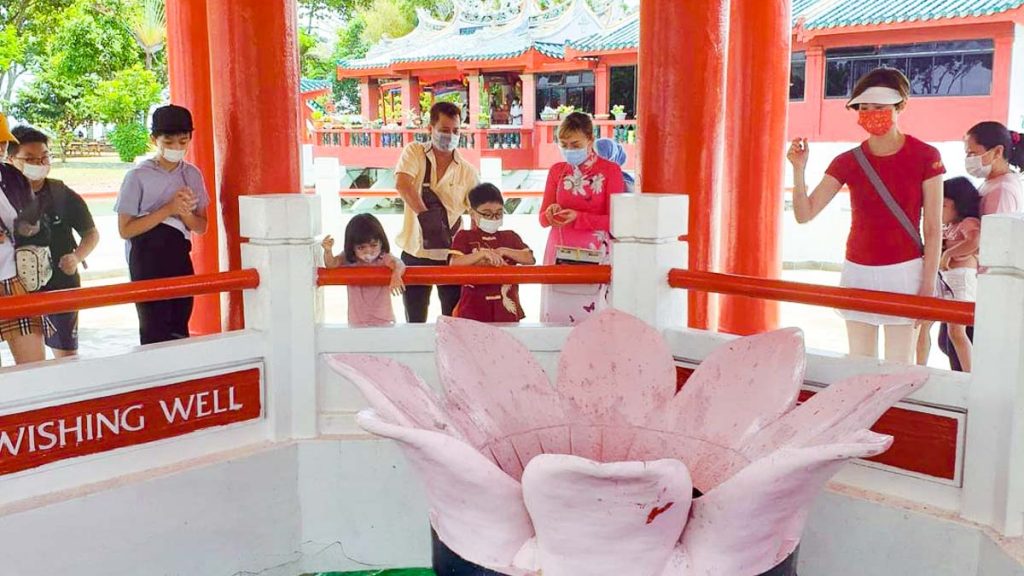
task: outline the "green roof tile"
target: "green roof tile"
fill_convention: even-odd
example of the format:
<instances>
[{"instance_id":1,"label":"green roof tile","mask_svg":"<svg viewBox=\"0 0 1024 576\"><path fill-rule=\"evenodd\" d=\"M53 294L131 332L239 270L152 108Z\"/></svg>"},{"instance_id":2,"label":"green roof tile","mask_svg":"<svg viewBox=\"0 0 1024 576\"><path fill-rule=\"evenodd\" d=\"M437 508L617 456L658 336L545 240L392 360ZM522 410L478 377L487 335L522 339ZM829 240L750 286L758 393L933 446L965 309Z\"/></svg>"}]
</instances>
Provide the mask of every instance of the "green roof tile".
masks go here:
<instances>
[{"instance_id":1,"label":"green roof tile","mask_svg":"<svg viewBox=\"0 0 1024 576\"><path fill-rule=\"evenodd\" d=\"M609 31L592 35L568 42L567 46L583 52L610 50L616 50L638 48L640 36L639 29L639 16L637 15L627 21L623 24Z\"/></svg>"},{"instance_id":2,"label":"green roof tile","mask_svg":"<svg viewBox=\"0 0 1024 576\"><path fill-rule=\"evenodd\" d=\"M314 92L320 90L332 88L332 82L329 80L304 78L300 78L300 93Z\"/></svg>"},{"instance_id":3,"label":"green roof tile","mask_svg":"<svg viewBox=\"0 0 1024 576\"><path fill-rule=\"evenodd\" d=\"M977 17L1003 13L1024 6L1024 0L905 0L901 1L885 0L821 0L815 1L795 0L795 3L807 4L798 11L794 8L794 14L806 15L804 25L806 29L819 29L866 25L875 25L954 18Z\"/></svg>"}]
</instances>

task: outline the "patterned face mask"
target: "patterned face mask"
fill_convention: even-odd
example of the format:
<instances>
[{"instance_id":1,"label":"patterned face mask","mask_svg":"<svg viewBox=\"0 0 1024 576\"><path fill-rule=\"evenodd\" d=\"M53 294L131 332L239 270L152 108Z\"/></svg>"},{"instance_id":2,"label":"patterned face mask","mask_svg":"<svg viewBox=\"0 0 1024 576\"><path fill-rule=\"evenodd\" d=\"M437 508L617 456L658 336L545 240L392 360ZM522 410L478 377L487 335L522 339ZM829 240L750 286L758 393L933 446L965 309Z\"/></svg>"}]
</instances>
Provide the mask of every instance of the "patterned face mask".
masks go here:
<instances>
[{"instance_id":1,"label":"patterned face mask","mask_svg":"<svg viewBox=\"0 0 1024 576\"><path fill-rule=\"evenodd\" d=\"M881 136L889 132L892 128L894 124L893 109L881 109L879 110L859 110L858 124L869 133L876 136Z\"/></svg>"}]
</instances>

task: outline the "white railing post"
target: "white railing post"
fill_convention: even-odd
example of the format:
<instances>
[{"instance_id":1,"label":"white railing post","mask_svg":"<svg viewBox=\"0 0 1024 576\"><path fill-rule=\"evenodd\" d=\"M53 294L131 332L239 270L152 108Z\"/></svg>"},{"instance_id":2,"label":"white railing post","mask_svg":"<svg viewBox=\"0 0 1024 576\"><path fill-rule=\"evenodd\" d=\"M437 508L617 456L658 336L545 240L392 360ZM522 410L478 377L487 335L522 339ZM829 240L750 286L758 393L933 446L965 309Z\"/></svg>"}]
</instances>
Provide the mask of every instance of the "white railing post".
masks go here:
<instances>
[{"instance_id":1,"label":"white railing post","mask_svg":"<svg viewBox=\"0 0 1024 576\"><path fill-rule=\"evenodd\" d=\"M612 252L612 278L611 301L613 307L632 314L659 329L680 328L686 326L686 291L669 287L666 276L671 268L686 268L687 246L678 239L688 230L688 197L681 195L657 194L621 194L612 196L611 233L616 238Z\"/></svg>"},{"instance_id":2,"label":"white railing post","mask_svg":"<svg viewBox=\"0 0 1024 576\"><path fill-rule=\"evenodd\" d=\"M243 267L258 269L260 276L260 288L244 293L246 327L263 332L266 339L266 414L275 440L316 437L317 433L316 338L316 237L321 232L321 210L319 196L303 194L240 196L240 235L250 240L241 246Z\"/></svg>"},{"instance_id":3,"label":"white railing post","mask_svg":"<svg viewBox=\"0 0 1024 576\"><path fill-rule=\"evenodd\" d=\"M980 262L988 270L979 277L978 301L976 305L972 379L968 394L967 434L962 506L962 515L967 519L990 526L1007 536L1015 537L1024 534L1024 349L1024 215L991 215L983 219Z\"/></svg>"}]
</instances>

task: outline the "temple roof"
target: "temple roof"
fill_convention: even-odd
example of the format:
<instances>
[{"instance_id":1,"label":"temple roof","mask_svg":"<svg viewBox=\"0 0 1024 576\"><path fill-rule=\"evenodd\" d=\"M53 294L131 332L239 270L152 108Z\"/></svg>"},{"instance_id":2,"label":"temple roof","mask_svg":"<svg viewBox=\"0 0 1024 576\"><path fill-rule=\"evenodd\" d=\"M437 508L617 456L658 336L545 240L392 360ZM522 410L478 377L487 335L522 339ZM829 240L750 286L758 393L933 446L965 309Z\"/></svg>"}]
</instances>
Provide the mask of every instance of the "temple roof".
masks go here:
<instances>
[{"instance_id":1,"label":"temple roof","mask_svg":"<svg viewBox=\"0 0 1024 576\"><path fill-rule=\"evenodd\" d=\"M329 80L305 78L300 78L300 93L306 93L329 89L332 88L332 82Z\"/></svg>"},{"instance_id":2,"label":"temple roof","mask_svg":"<svg viewBox=\"0 0 1024 576\"><path fill-rule=\"evenodd\" d=\"M479 0L455 0L454 17L449 21L439 21L425 11L418 11L418 25L411 33L399 38L385 38L373 47L364 58L339 62L339 68L352 70L387 68L399 63L438 61L477 61L513 59L532 50L552 59L563 59L565 44L572 39L587 37L608 29L607 20L617 9L614 2L593 1L601 10L595 13L586 0L571 0L542 11L535 0L502 0L499 9L495 10Z\"/></svg>"},{"instance_id":3,"label":"temple roof","mask_svg":"<svg viewBox=\"0 0 1024 576\"><path fill-rule=\"evenodd\" d=\"M905 0L901 1L885 0L794 0L794 16L802 20L803 28L808 30L870 25L879 25L956 18L980 17L1000 14L1023 7L1024 0Z\"/></svg>"}]
</instances>

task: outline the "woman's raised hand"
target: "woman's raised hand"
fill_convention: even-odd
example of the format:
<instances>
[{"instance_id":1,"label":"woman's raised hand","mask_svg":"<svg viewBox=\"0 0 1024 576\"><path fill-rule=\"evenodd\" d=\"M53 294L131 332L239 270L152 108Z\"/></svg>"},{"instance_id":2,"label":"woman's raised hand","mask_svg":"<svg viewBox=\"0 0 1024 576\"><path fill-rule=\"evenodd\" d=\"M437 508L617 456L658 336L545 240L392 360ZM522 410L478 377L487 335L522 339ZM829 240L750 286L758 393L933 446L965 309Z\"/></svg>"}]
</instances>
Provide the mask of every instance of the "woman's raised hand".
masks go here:
<instances>
[{"instance_id":1,"label":"woman's raised hand","mask_svg":"<svg viewBox=\"0 0 1024 576\"><path fill-rule=\"evenodd\" d=\"M809 145L806 138L797 138L792 141L787 154L787 158L792 165L797 169L802 169L806 168L809 156Z\"/></svg>"}]
</instances>

